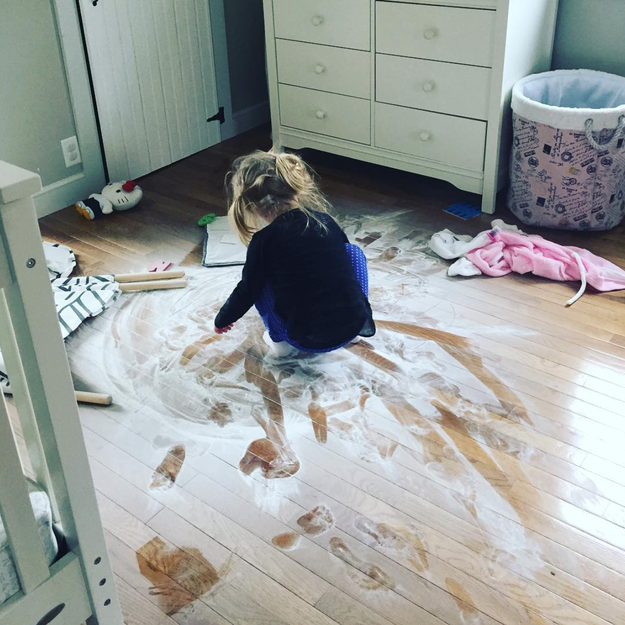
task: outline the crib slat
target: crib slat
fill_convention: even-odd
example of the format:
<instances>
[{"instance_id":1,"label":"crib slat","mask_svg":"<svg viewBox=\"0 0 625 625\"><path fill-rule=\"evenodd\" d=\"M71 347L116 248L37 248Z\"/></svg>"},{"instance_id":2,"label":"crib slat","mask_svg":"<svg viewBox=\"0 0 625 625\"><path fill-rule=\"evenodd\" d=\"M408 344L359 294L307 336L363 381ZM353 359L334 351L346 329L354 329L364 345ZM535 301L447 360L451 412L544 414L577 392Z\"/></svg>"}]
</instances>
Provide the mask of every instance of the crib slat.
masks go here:
<instances>
[{"instance_id":1,"label":"crib slat","mask_svg":"<svg viewBox=\"0 0 625 625\"><path fill-rule=\"evenodd\" d=\"M78 557L74 553L69 553L50 567L50 578L29 595L25 596L15 595L2 604L0 611L0 625L34 625L47 615L52 616L56 611L57 617L50 621L50 625L56 625L85 623L91 615L89 599L83 580L83 575Z\"/></svg>"},{"instance_id":2,"label":"crib slat","mask_svg":"<svg viewBox=\"0 0 625 625\"><path fill-rule=\"evenodd\" d=\"M4 244L0 236L0 289L4 288L9 285L12 281L8 261L4 247Z\"/></svg>"},{"instance_id":3,"label":"crib slat","mask_svg":"<svg viewBox=\"0 0 625 625\"><path fill-rule=\"evenodd\" d=\"M47 465L31 399L29 395L27 381L12 326L4 292L0 291L0 347L5 364L10 375L10 383L29 457L35 476L36 481L44 487L50 498L55 523L60 521L57 504L49 471Z\"/></svg>"},{"instance_id":4,"label":"crib slat","mask_svg":"<svg viewBox=\"0 0 625 625\"><path fill-rule=\"evenodd\" d=\"M21 471L21 465L8 414L4 396L0 393L0 456L2 463L0 474L0 511L23 591L27 594L35 589L49 577L49 570L45 555L42 541L38 534L36 522L30 501L26 479Z\"/></svg>"}]
</instances>

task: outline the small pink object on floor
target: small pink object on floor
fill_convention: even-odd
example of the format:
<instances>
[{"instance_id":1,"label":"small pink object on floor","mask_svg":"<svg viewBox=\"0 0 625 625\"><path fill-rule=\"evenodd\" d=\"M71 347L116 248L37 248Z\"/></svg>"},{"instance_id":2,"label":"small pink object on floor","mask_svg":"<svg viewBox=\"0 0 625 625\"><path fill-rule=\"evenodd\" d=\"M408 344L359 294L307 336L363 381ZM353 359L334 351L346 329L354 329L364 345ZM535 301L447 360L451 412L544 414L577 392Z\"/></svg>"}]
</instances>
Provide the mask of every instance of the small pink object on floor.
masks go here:
<instances>
[{"instance_id":1,"label":"small pink object on floor","mask_svg":"<svg viewBox=\"0 0 625 625\"><path fill-rule=\"evenodd\" d=\"M168 261L158 261L153 263L148 270L150 272L163 272L168 270L172 266L172 262Z\"/></svg>"}]
</instances>

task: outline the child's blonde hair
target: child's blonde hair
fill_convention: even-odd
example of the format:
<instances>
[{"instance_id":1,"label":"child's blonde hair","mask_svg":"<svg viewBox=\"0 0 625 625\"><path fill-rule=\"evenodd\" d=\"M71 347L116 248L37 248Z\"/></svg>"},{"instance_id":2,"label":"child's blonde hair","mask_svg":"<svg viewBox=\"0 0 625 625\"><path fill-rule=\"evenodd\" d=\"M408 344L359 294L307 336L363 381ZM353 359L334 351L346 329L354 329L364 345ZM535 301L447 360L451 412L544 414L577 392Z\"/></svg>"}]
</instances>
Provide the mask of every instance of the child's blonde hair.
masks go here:
<instances>
[{"instance_id":1,"label":"child's blonde hair","mask_svg":"<svg viewBox=\"0 0 625 625\"><path fill-rule=\"evenodd\" d=\"M247 245L259 227L258 218L270 219L290 210L298 209L306 214L309 220L317 223L322 229L327 230L326 226L319 219L313 211L327 213L329 209L329 204L320 191L309 168L299 156L285 153L256 151L250 154L237 159L226 179L229 195L229 216L242 242Z\"/></svg>"}]
</instances>

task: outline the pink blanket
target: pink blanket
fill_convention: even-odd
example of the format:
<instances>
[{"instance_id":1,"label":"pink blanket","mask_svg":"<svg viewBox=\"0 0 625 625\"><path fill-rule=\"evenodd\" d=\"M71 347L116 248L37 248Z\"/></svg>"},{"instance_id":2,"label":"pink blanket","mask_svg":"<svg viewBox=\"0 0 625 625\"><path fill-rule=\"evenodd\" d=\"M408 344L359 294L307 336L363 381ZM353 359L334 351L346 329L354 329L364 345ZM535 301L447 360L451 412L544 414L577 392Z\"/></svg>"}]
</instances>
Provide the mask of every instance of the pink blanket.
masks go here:
<instances>
[{"instance_id":1,"label":"pink blanket","mask_svg":"<svg viewBox=\"0 0 625 625\"><path fill-rule=\"evenodd\" d=\"M578 255L585 269L587 283L599 291L611 291L625 289L625 271L612 263L580 248L560 246L537 235L526 236L513 232L494 230L490 235L490 243L466 253L466 257L486 275L499 277L513 272L523 274L530 273L557 281L578 281L583 278L575 255Z\"/></svg>"}]
</instances>

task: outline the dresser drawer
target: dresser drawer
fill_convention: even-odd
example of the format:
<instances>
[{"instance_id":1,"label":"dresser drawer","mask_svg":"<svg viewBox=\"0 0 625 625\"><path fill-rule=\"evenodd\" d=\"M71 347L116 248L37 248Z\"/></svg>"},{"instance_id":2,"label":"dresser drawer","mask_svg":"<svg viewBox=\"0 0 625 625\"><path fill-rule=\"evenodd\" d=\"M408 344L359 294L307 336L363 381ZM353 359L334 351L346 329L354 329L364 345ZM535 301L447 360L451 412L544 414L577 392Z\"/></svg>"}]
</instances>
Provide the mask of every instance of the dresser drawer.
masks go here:
<instances>
[{"instance_id":1,"label":"dresser drawer","mask_svg":"<svg viewBox=\"0 0 625 625\"><path fill-rule=\"evenodd\" d=\"M319 134L370 145L371 110L370 101L286 85L279 85L281 125Z\"/></svg>"},{"instance_id":2,"label":"dresser drawer","mask_svg":"<svg viewBox=\"0 0 625 625\"><path fill-rule=\"evenodd\" d=\"M301 41L368 51L371 47L370 0L273 0L275 33L277 38Z\"/></svg>"},{"instance_id":3,"label":"dresser drawer","mask_svg":"<svg viewBox=\"0 0 625 625\"><path fill-rule=\"evenodd\" d=\"M384 2L376 2L377 43L376 52L409 57L443 61L488 67L492 66L496 11Z\"/></svg>"},{"instance_id":4,"label":"dresser drawer","mask_svg":"<svg viewBox=\"0 0 625 625\"><path fill-rule=\"evenodd\" d=\"M491 70L487 68L458 65L444 62L420 60L394 56L376 55L376 101L465 117L487 120L490 95Z\"/></svg>"},{"instance_id":5,"label":"dresser drawer","mask_svg":"<svg viewBox=\"0 0 625 625\"><path fill-rule=\"evenodd\" d=\"M486 122L455 117L383 104L375 104L376 128L375 143L376 147L403 153L473 171L483 171L486 133Z\"/></svg>"},{"instance_id":6,"label":"dresser drawer","mask_svg":"<svg viewBox=\"0 0 625 625\"><path fill-rule=\"evenodd\" d=\"M278 65L278 78L280 83L309 88L350 96L369 99L371 95L371 54L366 52L284 40L278 40L276 44Z\"/></svg>"}]
</instances>

